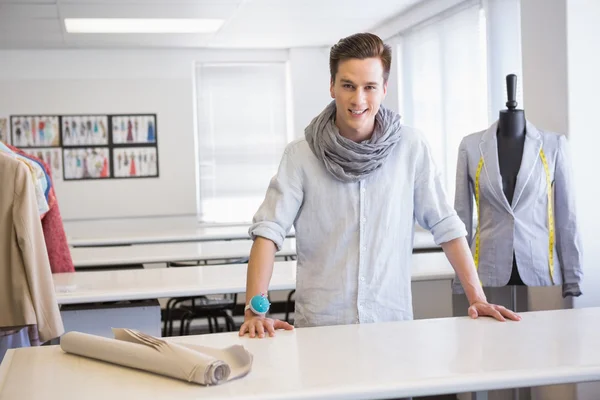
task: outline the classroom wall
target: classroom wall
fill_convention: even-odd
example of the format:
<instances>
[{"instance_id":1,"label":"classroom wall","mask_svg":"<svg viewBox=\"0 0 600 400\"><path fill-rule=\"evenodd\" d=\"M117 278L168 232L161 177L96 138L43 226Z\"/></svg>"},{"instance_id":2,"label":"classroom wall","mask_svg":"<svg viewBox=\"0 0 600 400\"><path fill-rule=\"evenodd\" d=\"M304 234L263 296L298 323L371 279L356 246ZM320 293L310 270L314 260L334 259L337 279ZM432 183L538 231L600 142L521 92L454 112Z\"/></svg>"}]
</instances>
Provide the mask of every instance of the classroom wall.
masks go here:
<instances>
[{"instance_id":1,"label":"classroom wall","mask_svg":"<svg viewBox=\"0 0 600 400\"><path fill-rule=\"evenodd\" d=\"M597 245L596 230L600 217L597 201L600 194L595 169L589 166L596 157L595 150L600 147L600 139L595 128L597 121L597 94L600 90L600 77L597 72L600 68L600 43L596 39L600 34L600 28L597 23L600 18L600 3L595 0L528 0L521 2L524 88L524 100L527 106L526 116L543 128L568 134L571 159L572 191L576 201L579 230L582 241L584 277L582 287L583 296L568 301L568 305L578 308L600 306L600 273L597 266L600 261L600 250ZM560 392L558 387L550 388L543 398L588 400L596 399L600 383L575 384L575 398L566 392Z\"/></svg>"},{"instance_id":2,"label":"classroom wall","mask_svg":"<svg viewBox=\"0 0 600 400\"><path fill-rule=\"evenodd\" d=\"M600 220L600 211L598 204L599 194L597 168L590 167L593 160L597 160L597 151L600 147L600 136L597 131L597 95L600 91L600 41L600 27L597 22L600 18L600 2L593 0L568 0L567 5L567 22L569 127L571 142L571 152L573 163L575 192L584 254L584 265L583 296L574 300L574 307L600 307L600 249L598 245L597 227ZM597 400L600 389L600 382L577 384L577 400Z\"/></svg>"},{"instance_id":3,"label":"classroom wall","mask_svg":"<svg viewBox=\"0 0 600 400\"><path fill-rule=\"evenodd\" d=\"M165 50L74 50L42 50L0 51L0 116L19 114L157 113L157 123L160 177L156 179L136 179L95 181L57 182L56 188L64 220L146 216L196 214L196 172L195 159L193 66L197 62L288 61L288 52L284 50L270 51Z\"/></svg>"},{"instance_id":4,"label":"classroom wall","mask_svg":"<svg viewBox=\"0 0 600 400\"><path fill-rule=\"evenodd\" d=\"M330 96L329 47L321 47L317 48L295 48L289 50L291 85L293 108L293 117L294 137L303 137L305 128L325 107L332 100Z\"/></svg>"}]
</instances>

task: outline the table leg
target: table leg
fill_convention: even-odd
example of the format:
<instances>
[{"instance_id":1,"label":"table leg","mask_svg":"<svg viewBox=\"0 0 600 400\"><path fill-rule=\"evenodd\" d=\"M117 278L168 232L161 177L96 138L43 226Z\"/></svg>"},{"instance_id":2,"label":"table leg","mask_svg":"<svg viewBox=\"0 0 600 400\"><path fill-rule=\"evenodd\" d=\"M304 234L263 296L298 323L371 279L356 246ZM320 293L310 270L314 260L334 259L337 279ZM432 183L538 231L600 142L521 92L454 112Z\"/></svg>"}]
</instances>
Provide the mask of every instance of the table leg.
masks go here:
<instances>
[{"instance_id":1,"label":"table leg","mask_svg":"<svg viewBox=\"0 0 600 400\"><path fill-rule=\"evenodd\" d=\"M472 392L471 396L471 400L488 400L488 393L487 391L483 391L481 392Z\"/></svg>"}]
</instances>

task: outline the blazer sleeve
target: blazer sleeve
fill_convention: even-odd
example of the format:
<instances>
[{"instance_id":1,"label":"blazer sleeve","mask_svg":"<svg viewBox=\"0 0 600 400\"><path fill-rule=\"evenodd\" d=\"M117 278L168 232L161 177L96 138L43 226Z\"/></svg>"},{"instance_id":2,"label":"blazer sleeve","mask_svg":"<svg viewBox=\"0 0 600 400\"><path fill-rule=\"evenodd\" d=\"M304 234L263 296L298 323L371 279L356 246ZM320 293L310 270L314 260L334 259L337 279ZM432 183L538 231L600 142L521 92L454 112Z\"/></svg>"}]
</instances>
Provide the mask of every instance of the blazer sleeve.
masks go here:
<instances>
[{"instance_id":1,"label":"blazer sleeve","mask_svg":"<svg viewBox=\"0 0 600 400\"><path fill-rule=\"evenodd\" d=\"M55 294L53 280L36 201L35 190L31 181L28 177L28 171L25 165L21 164L17 168L15 179L15 205L13 209L13 217L18 244L22 257L24 270L22 274L26 277L29 295L36 317L40 340L44 342L60 336L65 332Z\"/></svg>"},{"instance_id":2,"label":"blazer sleeve","mask_svg":"<svg viewBox=\"0 0 600 400\"><path fill-rule=\"evenodd\" d=\"M472 188L469 176L469 172L468 159L465 139L463 139L460 144L458 154L457 167L456 171L455 192L454 207L459 217L465 225L467 233L467 240L470 244L473 236L473 196Z\"/></svg>"},{"instance_id":3,"label":"blazer sleeve","mask_svg":"<svg viewBox=\"0 0 600 400\"><path fill-rule=\"evenodd\" d=\"M582 248L576 215L576 208L575 199L572 186L572 177L569 152L567 139L563 134L559 138L559 143L555 168L554 194L555 198L555 212L556 246L559 259L562 266L563 280L565 284L571 284L580 283L583 275L582 266Z\"/></svg>"},{"instance_id":4,"label":"blazer sleeve","mask_svg":"<svg viewBox=\"0 0 600 400\"><path fill-rule=\"evenodd\" d=\"M263 202L256 213L253 218L253 223L249 229L249 234L253 241L258 236L268 239L274 242L278 252L281 248L285 238L296 218L300 209L303 199L303 194L302 181L300 173L294 162L294 144L292 143L285 150L280 163L277 174L272 178L268 187L265 198Z\"/></svg>"}]
</instances>

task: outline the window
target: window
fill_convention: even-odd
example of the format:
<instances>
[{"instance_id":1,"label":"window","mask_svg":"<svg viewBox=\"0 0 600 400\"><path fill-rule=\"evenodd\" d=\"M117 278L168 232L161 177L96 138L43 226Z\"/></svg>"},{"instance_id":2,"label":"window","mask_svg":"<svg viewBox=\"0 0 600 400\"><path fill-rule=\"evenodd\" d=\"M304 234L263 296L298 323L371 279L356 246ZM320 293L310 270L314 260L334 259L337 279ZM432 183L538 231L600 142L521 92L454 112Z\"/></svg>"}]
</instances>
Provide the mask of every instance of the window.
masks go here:
<instances>
[{"instance_id":1,"label":"window","mask_svg":"<svg viewBox=\"0 0 600 400\"><path fill-rule=\"evenodd\" d=\"M287 79L285 62L264 64L201 64L196 67L198 122L199 207L200 219L205 222L224 223L249 222L263 200L270 180L276 172L284 149L288 142L286 85Z\"/></svg>"},{"instance_id":2,"label":"window","mask_svg":"<svg viewBox=\"0 0 600 400\"><path fill-rule=\"evenodd\" d=\"M443 176L450 199L454 197L455 176L458 148L461 140L465 135L484 129L488 126L488 107L486 45L486 24L483 9L476 3L471 2L444 15L428 21L402 34L400 43L397 50L401 55L399 69L399 91L402 102L400 106L406 124L416 128L423 132L432 149L432 154Z\"/></svg>"}]
</instances>

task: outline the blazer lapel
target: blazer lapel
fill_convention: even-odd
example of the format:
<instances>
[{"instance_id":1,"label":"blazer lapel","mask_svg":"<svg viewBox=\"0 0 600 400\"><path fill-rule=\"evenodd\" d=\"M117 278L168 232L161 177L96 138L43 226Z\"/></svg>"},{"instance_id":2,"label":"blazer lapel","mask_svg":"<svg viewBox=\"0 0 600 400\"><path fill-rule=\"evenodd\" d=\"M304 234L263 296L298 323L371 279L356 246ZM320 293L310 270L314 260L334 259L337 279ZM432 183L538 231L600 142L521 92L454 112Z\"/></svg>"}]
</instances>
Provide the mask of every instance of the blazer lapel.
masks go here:
<instances>
[{"instance_id":1,"label":"blazer lapel","mask_svg":"<svg viewBox=\"0 0 600 400\"><path fill-rule=\"evenodd\" d=\"M497 137L496 135L498 123L496 120L482 136L479 146L481 154L484 160L484 168L486 177L496 198L510 214L514 213L502 189L502 183L498 159Z\"/></svg>"},{"instance_id":2,"label":"blazer lapel","mask_svg":"<svg viewBox=\"0 0 600 400\"><path fill-rule=\"evenodd\" d=\"M528 121L526 123L526 134L521 165L517 177L512 208L515 209L527 183L531 176L536 163L539 158L539 155L542 144L541 135L535 126Z\"/></svg>"}]
</instances>

